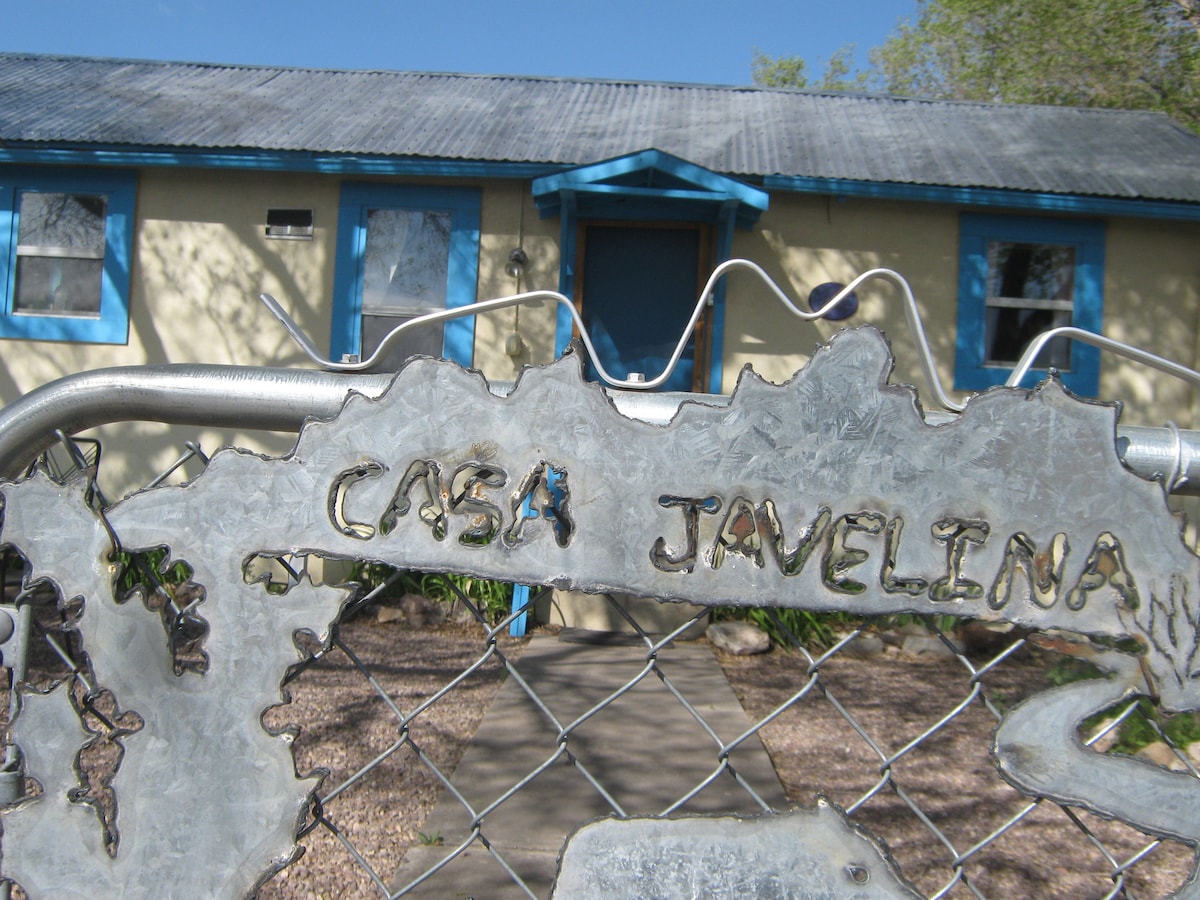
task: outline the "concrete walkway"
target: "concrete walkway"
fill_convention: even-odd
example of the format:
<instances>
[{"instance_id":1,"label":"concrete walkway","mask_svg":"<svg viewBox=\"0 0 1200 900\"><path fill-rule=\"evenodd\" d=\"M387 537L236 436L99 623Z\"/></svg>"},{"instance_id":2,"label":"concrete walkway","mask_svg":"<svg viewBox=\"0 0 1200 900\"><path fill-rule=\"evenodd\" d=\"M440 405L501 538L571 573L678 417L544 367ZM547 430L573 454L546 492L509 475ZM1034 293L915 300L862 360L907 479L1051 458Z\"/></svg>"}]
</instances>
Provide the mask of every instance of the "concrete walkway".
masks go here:
<instances>
[{"instance_id":1,"label":"concrete walkway","mask_svg":"<svg viewBox=\"0 0 1200 900\"><path fill-rule=\"evenodd\" d=\"M718 769L717 744L653 673L572 732L568 746L574 755L628 815L658 815ZM603 797L564 756L559 758L485 818L481 834L539 898L549 896L561 847L574 828L613 811ZM558 731L512 677L507 678L452 778L455 789L479 812L555 755ZM542 635L532 638L515 668L564 727L635 677L645 666L645 646L577 644ZM659 668L724 741L734 740L751 726L705 640L677 644L659 654ZM421 898L494 898L527 897L479 841L409 894ZM422 828L423 834L441 836L441 845L411 848L391 884L396 891L442 860L470 836L471 815L450 791L445 790ZM774 809L786 807L783 789L757 735L733 752L730 763ZM729 773L723 773L681 809L681 813L754 813L762 811Z\"/></svg>"}]
</instances>

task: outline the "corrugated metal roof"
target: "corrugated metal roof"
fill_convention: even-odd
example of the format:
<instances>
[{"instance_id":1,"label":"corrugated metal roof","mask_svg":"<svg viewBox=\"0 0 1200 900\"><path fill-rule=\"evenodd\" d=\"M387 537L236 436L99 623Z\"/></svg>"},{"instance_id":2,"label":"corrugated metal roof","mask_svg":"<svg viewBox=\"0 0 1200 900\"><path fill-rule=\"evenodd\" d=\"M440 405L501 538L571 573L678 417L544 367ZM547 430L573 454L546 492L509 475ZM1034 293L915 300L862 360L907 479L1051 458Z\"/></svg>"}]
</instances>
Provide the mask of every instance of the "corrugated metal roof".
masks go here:
<instances>
[{"instance_id":1,"label":"corrugated metal roof","mask_svg":"<svg viewBox=\"0 0 1200 900\"><path fill-rule=\"evenodd\" d=\"M932 186L991 188L1105 197L1200 202L1200 138L1158 113L931 101L754 88L524 77L304 69L0 54L0 142L60 145L121 145L137 148L248 149L438 159L581 165L653 147L721 173L744 178L778 175Z\"/></svg>"}]
</instances>

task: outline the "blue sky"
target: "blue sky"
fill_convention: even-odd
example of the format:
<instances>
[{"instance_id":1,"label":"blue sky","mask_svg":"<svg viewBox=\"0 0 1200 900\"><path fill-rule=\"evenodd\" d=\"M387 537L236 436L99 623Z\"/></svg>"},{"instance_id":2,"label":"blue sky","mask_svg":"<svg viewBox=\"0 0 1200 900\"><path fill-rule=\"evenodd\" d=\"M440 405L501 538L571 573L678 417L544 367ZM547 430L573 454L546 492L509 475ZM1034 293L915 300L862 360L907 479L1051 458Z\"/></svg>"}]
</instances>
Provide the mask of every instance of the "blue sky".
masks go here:
<instances>
[{"instance_id":1,"label":"blue sky","mask_svg":"<svg viewBox=\"0 0 1200 900\"><path fill-rule=\"evenodd\" d=\"M753 51L804 56L815 75L838 47L854 43L861 57L885 39L900 18L915 16L916 0L621 0L585 3L572 0L466 0L459 2L396 0L131 0L9 0L4 11L0 49L7 51L231 63L634 79L747 85Z\"/></svg>"}]
</instances>

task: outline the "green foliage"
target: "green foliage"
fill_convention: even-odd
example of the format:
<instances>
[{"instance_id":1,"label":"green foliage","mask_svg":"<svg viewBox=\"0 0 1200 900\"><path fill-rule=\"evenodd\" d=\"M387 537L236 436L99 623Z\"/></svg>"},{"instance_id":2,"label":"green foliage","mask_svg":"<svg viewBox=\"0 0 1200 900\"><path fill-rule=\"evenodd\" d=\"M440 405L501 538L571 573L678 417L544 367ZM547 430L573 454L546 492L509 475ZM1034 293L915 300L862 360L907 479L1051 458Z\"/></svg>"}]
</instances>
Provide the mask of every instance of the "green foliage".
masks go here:
<instances>
[{"instance_id":1,"label":"green foliage","mask_svg":"<svg viewBox=\"0 0 1200 900\"><path fill-rule=\"evenodd\" d=\"M1192 129L1200 128L1200 35L1189 0L1077 0L1068 4L1056 0L919 0L916 22L904 22L889 39L872 53L872 66L892 94L933 98L1153 110L1164 111Z\"/></svg>"},{"instance_id":2,"label":"green foliage","mask_svg":"<svg viewBox=\"0 0 1200 900\"><path fill-rule=\"evenodd\" d=\"M846 45L834 52L828 61L821 77L815 81L809 81L806 60L800 57L770 57L758 50L754 51L752 63L752 77L755 84L765 87L790 88L809 88L820 91L863 92L871 87L870 73L855 71L852 59L854 45Z\"/></svg>"},{"instance_id":3,"label":"green foliage","mask_svg":"<svg viewBox=\"0 0 1200 900\"><path fill-rule=\"evenodd\" d=\"M779 87L802 88L808 87L807 63L802 57L784 57L772 58L755 49L751 66L753 82L761 87Z\"/></svg>"},{"instance_id":4,"label":"green foliage","mask_svg":"<svg viewBox=\"0 0 1200 900\"><path fill-rule=\"evenodd\" d=\"M120 597L140 586L148 597L154 594L159 586L170 589L186 583L192 574L191 569L183 562L178 561L163 569L164 564L168 558L168 551L163 547L134 554L124 551L118 551L109 558L116 565L115 594Z\"/></svg>"},{"instance_id":5,"label":"green foliage","mask_svg":"<svg viewBox=\"0 0 1200 900\"><path fill-rule=\"evenodd\" d=\"M1138 711L1130 716L1121 724L1119 738L1112 748L1117 752L1131 754L1161 738L1151 723L1155 722L1165 735L1180 748L1200 739L1200 716L1194 713L1186 713L1165 717L1145 698L1138 700Z\"/></svg>"},{"instance_id":6,"label":"green foliage","mask_svg":"<svg viewBox=\"0 0 1200 900\"><path fill-rule=\"evenodd\" d=\"M1179 747L1185 747L1200 739L1200 714L1186 713L1166 717L1145 697L1138 700L1138 709L1123 720L1119 726L1116 739L1111 748L1113 752L1132 755L1146 746L1161 740L1157 728ZM1106 677L1103 672L1091 663L1074 657L1065 656L1056 660L1046 673L1046 678L1052 685L1059 686L1087 679ZM1084 734L1092 734L1114 715L1110 710L1089 717L1080 728Z\"/></svg>"},{"instance_id":7,"label":"green foliage","mask_svg":"<svg viewBox=\"0 0 1200 900\"><path fill-rule=\"evenodd\" d=\"M772 58L756 50L751 65L755 83L763 86L862 91L883 90L895 95L925 98L1151 110L1164 112L1191 129L1200 131L1200 2L1194 0L953 0L918 0L916 18L902 22L883 45L871 51L871 66L863 73L851 66L851 46L834 52L819 82L810 81L805 60L795 57Z\"/></svg>"},{"instance_id":8,"label":"green foliage","mask_svg":"<svg viewBox=\"0 0 1200 900\"><path fill-rule=\"evenodd\" d=\"M1059 686L1084 680L1104 677L1102 671L1088 661L1070 656L1060 656L1046 672L1046 679L1052 686Z\"/></svg>"},{"instance_id":9,"label":"green foliage","mask_svg":"<svg viewBox=\"0 0 1200 900\"><path fill-rule=\"evenodd\" d=\"M837 641L835 629L839 626L857 622L858 618L840 613L815 613L804 610L789 608L774 609L754 607L720 607L713 610L713 621L732 620L752 622L766 632L774 644L787 649L793 648L792 636L807 648L822 650L829 648Z\"/></svg>"}]
</instances>

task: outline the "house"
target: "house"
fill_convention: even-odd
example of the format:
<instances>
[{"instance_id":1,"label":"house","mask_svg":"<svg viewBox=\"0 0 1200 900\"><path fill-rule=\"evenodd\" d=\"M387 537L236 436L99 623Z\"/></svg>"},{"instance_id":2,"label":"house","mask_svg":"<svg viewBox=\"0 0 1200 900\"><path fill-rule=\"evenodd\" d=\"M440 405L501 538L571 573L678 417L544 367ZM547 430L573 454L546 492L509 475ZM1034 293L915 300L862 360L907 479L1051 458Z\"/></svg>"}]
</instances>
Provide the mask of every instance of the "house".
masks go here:
<instances>
[{"instance_id":1,"label":"house","mask_svg":"<svg viewBox=\"0 0 1200 900\"><path fill-rule=\"evenodd\" d=\"M2 54L0 66L0 400L6 403L59 376L99 367L175 361L271 366L310 365L256 297L268 291L330 357L367 356L390 326L418 314L531 289L555 289L575 299L596 338L602 364L615 373L657 375L714 265L733 256L754 260L801 306L874 267L898 270L912 284L943 382L961 397L1004 381L1030 332L1068 322L1146 348L1190 367L1200 362L1200 138L1155 113L948 102L740 87L373 71L341 71ZM770 380L788 379L818 343L846 325L873 323L890 335L897 361L895 380L914 384L928 398L895 284L880 279L861 286L854 314L842 321L800 322L748 274L725 278L668 388L728 394L746 363ZM562 353L572 338L571 316L549 306L492 312L414 333L402 351L444 355L503 382ZM1200 424L1200 400L1187 385L1079 344L1048 349L1038 363L1059 368L1068 387L1082 396L1124 400L1126 422ZM117 492L147 482L196 432L138 423L105 427L103 479ZM207 432L198 435L207 449L229 442L284 453L291 437Z\"/></svg>"}]
</instances>

